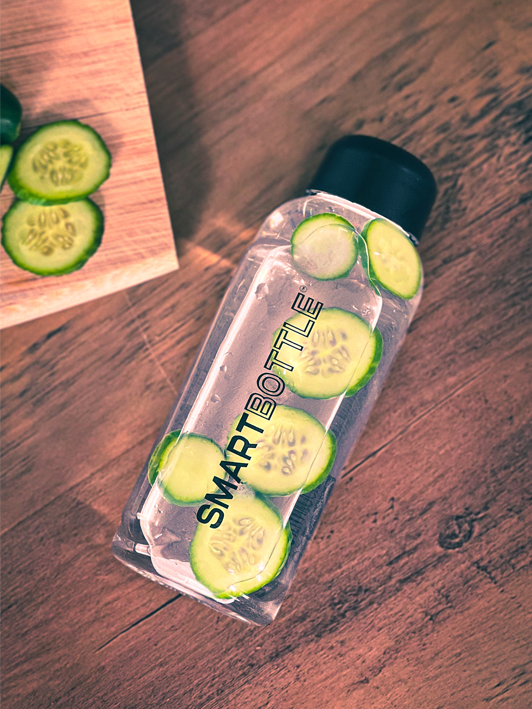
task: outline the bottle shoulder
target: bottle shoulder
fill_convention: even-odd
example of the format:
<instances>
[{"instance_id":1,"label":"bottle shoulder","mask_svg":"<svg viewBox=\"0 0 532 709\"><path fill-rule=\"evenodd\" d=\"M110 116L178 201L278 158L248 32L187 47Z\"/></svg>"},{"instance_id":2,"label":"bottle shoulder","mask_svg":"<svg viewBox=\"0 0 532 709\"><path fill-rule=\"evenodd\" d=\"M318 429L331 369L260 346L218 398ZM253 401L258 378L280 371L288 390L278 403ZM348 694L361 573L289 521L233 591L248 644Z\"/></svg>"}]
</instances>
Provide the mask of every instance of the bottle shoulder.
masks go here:
<instances>
[{"instance_id":1,"label":"bottle shoulder","mask_svg":"<svg viewBox=\"0 0 532 709\"><path fill-rule=\"evenodd\" d=\"M305 220L318 215L330 213L338 216L348 221L352 226L356 235L364 237L359 243L365 242L364 232L372 220L385 220L382 216L362 206L325 193L311 193L284 203L269 214L263 222L249 247L244 260L261 261L278 247L291 245L292 236L297 227ZM416 248L417 241L398 226L394 225ZM420 273L419 292L423 289L423 270L421 261L418 257Z\"/></svg>"},{"instance_id":2,"label":"bottle shoulder","mask_svg":"<svg viewBox=\"0 0 532 709\"><path fill-rule=\"evenodd\" d=\"M345 200L323 193L317 193L304 196L285 202L269 214L262 224L255 239L274 239L289 242L294 229L304 220L315 215L325 213L333 213L343 217L351 223L357 232L361 233L364 225L370 220L380 216L360 206Z\"/></svg>"},{"instance_id":3,"label":"bottle shoulder","mask_svg":"<svg viewBox=\"0 0 532 709\"><path fill-rule=\"evenodd\" d=\"M353 202L325 193L321 192L311 194L285 202L269 214L262 223L250 247L251 250L259 243L270 248L274 248L278 245L290 243L292 235L297 226L304 220L322 213L333 213L349 221L359 235L363 233L364 229L371 220L378 219L384 219L381 215ZM395 225L416 247L418 242L413 237L405 232L399 225Z\"/></svg>"}]
</instances>

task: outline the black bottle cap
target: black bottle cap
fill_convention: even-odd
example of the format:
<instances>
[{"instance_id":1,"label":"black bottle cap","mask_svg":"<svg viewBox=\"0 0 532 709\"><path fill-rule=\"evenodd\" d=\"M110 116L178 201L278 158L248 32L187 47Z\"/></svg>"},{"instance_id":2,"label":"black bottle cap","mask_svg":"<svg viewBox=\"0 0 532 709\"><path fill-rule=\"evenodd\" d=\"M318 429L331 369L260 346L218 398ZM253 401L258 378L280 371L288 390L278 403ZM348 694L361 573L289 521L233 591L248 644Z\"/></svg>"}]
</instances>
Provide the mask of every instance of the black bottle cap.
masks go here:
<instances>
[{"instance_id":1,"label":"black bottle cap","mask_svg":"<svg viewBox=\"0 0 532 709\"><path fill-rule=\"evenodd\" d=\"M390 143L370 136L354 135L344 137L331 146L308 190L323 191L359 204L393 221L417 238L421 235L436 197L436 182L430 170L425 164L408 152Z\"/></svg>"}]
</instances>

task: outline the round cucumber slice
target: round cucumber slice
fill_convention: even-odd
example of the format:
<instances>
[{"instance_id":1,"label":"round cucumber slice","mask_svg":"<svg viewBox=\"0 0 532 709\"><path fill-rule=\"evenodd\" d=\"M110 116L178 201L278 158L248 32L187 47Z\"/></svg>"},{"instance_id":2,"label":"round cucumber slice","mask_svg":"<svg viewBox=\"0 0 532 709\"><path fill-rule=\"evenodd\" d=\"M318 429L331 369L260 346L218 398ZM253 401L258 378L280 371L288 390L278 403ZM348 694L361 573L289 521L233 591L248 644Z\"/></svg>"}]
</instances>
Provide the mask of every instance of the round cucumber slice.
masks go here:
<instances>
[{"instance_id":1,"label":"round cucumber slice","mask_svg":"<svg viewBox=\"0 0 532 709\"><path fill-rule=\"evenodd\" d=\"M2 189L10 166L14 151L12 145L0 145L0 190Z\"/></svg>"},{"instance_id":2,"label":"round cucumber slice","mask_svg":"<svg viewBox=\"0 0 532 709\"><path fill-rule=\"evenodd\" d=\"M180 429L167 434L154 450L150 458L148 465L148 480L151 486L153 485L161 469L166 465L170 451L176 443L180 434Z\"/></svg>"},{"instance_id":3,"label":"round cucumber slice","mask_svg":"<svg viewBox=\"0 0 532 709\"><path fill-rule=\"evenodd\" d=\"M382 356L383 346L383 341L382 336L379 330L375 329L371 334L369 341L360 360L350 385L345 396L352 396L366 385L373 376L378 366Z\"/></svg>"},{"instance_id":4,"label":"round cucumber slice","mask_svg":"<svg viewBox=\"0 0 532 709\"><path fill-rule=\"evenodd\" d=\"M17 97L4 85L0 84L0 142L2 145L14 142L18 137L20 130L22 114L22 107Z\"/></svg>"},{"instance_id":5,"label":"round cucumber slice","mask_svg":"<svg viewBox=\"0 0 532 709\"><path fill-rule=\"evenodd\" d=\"M201 503L206 494L217 491L216 484L212 481L215 476L222 477L222 471L219 464L223 457L223 453L220 447L212 440L199 434L189 433L181 435L174 444L170 444L159 465L158 483L166 500L172 504L183 506L192 506Z\"/></svg>"},{"instance_id":6,"label":"round cucumber slice","mask_svg":"<svg viewBox=\"0 0 532 709\"><path fill-rule=\"evenodd\" d=\"M367 244L371 270L378 282L389 291L403 299L411 299L419 291L422 275L422 268L420 259L416 249L403 231L388 221L380 218L373 220L366 225L362 235Z\"/></svg>"},{"instance_id":7,"label":"round cucumber slice","mask_svg":"<svg viewBox=\"0 0 532 709\"><path fill-rule=\"evenodd\" d=\"M233 497L224 513L224 518L219 528L213 529L207 525L198 525L190 547L190 563L196 578L218 598L233 598L256 591L274 579L282 569L289 552L292 536L289 525L283 528L282 517L274 507L259 496L242 495Z\"/></svg>"},{"instance_id":8,"label":"round cucumber slice","mask_svg":"<svg viewBox=\"0 0 532 709\"><path fill-rule=\"evenodd\" d=\"M363 319L352 313L338 308L331 308L322 310L308 338L291 331L290 336L293 341L303 346L302 352L290 346L283 347L280 356L283 362L293 367L292 371L275 364L273 370L280 376L291 391L304 398L328 399L341 395L356 384L355 376L371 336L371 329ZM286 321L303 331L308 320L303 314L298 313ZM275 332L273 342L278 337Z\"/></svg>"},{"instance_id":9,"label":"round cucumber slice","mask_svg":"<svg viewBox=\"0 0 532 709\"><path fill-rule=\"evenodd\" d=\"M9 176L9 183L18 198L38 204L59 204L82 199L92 193L110 176L111 156L105 144L97 132L89 126L76 121L61 121L43 126L26 139L17 152L12 170Z\"/></svg>"},{"instance_id":10,"label":"round cucumber slice","mask_svg":"<svg viewBox=\"0 0 532 709\"><path fill-rule=\"evenodd\" d=\"M264 431L260 433L246 426L244 436L258 447L253 450L248 466L239 472L241 480L257 491L270 496L284 496L300 490L304 493L313 489L326 478L333 464L336 453L336 442L334 436L326 431L322 424L312 416L300 409L278 405L269 421L254 414L247 414L250 423ZM228 441L234 435L241 416L237 416L228 435ZM227 453L227 458L237 460L234 454Z\"/></svg>"},{"instance_id":11,"label":"round cucumber slice","mask_svg":"<svg viewBox=\"0 0 532 709\"><path fill-rule=\"evenodd\" d=\"M299 270L314 278L321 280L331 280L346 277L357 260L357 247L354 227L345 219L335 214L329 213L324 213L313 216L302 221L293 233L291 240L291 250L292 256Z\"/></svg>"},{"instance_id":12,"label":"round cucumber slice","mask_svg":"<svg viewBox=\"0 0 532 709\"><path fill-rule=\"evenodd\" d=\"M101 243L104 225L103 215L99 207L89 199L60 206L39 206L23 201L15 201L4 216L2 230L2 245L10 257L17 266L38 275L46 276L67 274L81 268L96 251Z\"/></svg>"}]
</instances>

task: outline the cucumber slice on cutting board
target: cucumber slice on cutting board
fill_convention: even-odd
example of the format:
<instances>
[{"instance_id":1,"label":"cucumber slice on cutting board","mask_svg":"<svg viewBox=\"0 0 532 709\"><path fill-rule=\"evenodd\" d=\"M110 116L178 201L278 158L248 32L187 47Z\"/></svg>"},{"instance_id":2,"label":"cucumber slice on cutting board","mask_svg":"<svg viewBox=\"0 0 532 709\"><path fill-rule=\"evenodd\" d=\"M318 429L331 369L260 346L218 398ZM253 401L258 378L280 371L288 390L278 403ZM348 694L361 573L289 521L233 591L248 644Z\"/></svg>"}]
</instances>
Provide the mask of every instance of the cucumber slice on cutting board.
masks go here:
<instances>
[{"instance_id":1,"label":"cucumber slice on cutting board","mask_svg":"<svg viewBox=\"0 0 532 709\"><path fill-rule=\"evenodd\" d=\"M190 547L190 563L196 578L218 598L233 598L256 591L274 579L282 569L289 552L292 536L289 525L284 528L282 518L277 509L259 496L241 495L233 497L224 513L224 519L216 530L207 525L198 525Z\"/></svg>"},{"instance_id":2,"label":"cucumber slice on cutting board","mask_svg":"<svg viewBox=\"0 0 532 709\"><path fill-rule=\"evenodd\" d=\"M200 504L206 494L217 491L217 487L213 480L215 476L222 477L222 471L219 464L223 457L223 453L220 447L212 440L199 434L189 433L181 435L175 443L170 442L159 463L157 480L165 499L172 504L187 506Z\"/></svg>"},{"instance_id":3,"label":"cucumber slice on cutting board","mask_svg":"<svg viewBox=\"0 0 532 709\"><path fill-rule=\"evenodd\" d=\"M4 85L0 84L0 142L2 145L14 142L18 137L20 130L22 114L22 107L17 97Z\"/></svg>"},{"instance_id":4,"label":"cucumber slice on cutting board","mask_svg":"<svg viewBox=\"0 0 532 709\"><path fill-rule=\"evenodd\" d=\"M327 399L339 396L355 386L366 374L366 371L358 371L371 337L371 328L363 319L354 314L339 308L329 308L321 311L309 336L305 337L294 332L290 332L290 339L304 347L301 351L289 346L282 348L279 358L282 362L292 367L292 371L277 364L272 369L280 376L291 391L305 398ZM303 314L298 313L286 321L303 332L308 320ZM274 333L273 342L276 342L277 333Z\"/></svg>"},{"instance_id":5,"label":"cucumber slice on cutting board","mask_svg":"<svg viewBox=\"0 0 532 709\"><path fill-rule=\"evenodd\" d=\"M383 341L382 336L379 330L375 329L371 334L367 347L366 347L360 360L350 385L345 396L352 396L366 385L373 376L378 366L382 356L383 348Z\"/></svg>"},{"instance_id":6,"label":"cucumber slice on cutting board","mask_svg":"<svg viewBox=\"0 0 532 709\"><path fill-rule=\"evenodd\" d=\"M254 414L246 414L251 424L262 429L263 434L248 427L244 431L249 442L257 446L251 453L251 459L246 467L239 472L240 479L258 492L272 496L284 496L300 490L304 493L313 489L326 478L333 464L336 453L336 442L334 436L326 431L322 424L312 416L300 409L278 405L269 421ZM228 440L237 433L236 428L242 416L237 416L229 433ZM234 454L226 453L229 459L237 460Z\"/></svg>"},{"instance_id":7,"label":"cucumber slice on cutting board","mask_svg":"<svg viewBox=\"0 0 532 709\"><path fill-rule=\"evenodd\" d=\"M1 144L0 147L0 191L3 186L6 179L13 155L13 147L10 145L5 145Z\"/></svg>"},{"instance_id":8,"label":"cucumber slice on cutting board","mask_svg":"<svg viewBox=\"0 0 532 709\"><path fill-rule=\"evenodd\" d=\"M170 451L176 443L180 434L180 430L169 432L156 447L151 456L148 465L148 480L151 486L153 485L161 469L166 465Z\"/></svg>"},{"instance_id":9,"label":"cucumber slice on cutting board","mask_svg":"<svg viewBox=\"0 0 532 709\"><path fill-rule=\"evenodd\" d=\"M371 271L379 283L390 292L405 300L410 299L418 292L421 283L422 273L421 261L416 249L403 231L388 221L380 218L371 221L364 228L362 235L367 245Z\"/></svg>"},{"instance_id":10,"label":"cucumber slice on cutting board","mask_svg":"<svg viewBox=\"0 0 532 709\"><path fill-rule=\"evenodd\" d=\"M291 240L291 251L293 259L299 270L319 280L331 280L346 277L357 260L357 244L354 229L350 222L340 216L330 213L324 213L313 216L302 221L293 233Z\"/></svg>"},{"instance_id":11,"label":"cucumber slice on cutting board","mask_svg":"<svg viewBox=\"0 0 532 709\"><path fill-rule=\"evenodd\" d=\"M82 199L96 190L109 176L111 164L111 156L105 144L97 132L89 126L75 120L51 123L40 128L24 141L16 154L14 164L9 176L9 184L18 198L38 204L56 204Z\"/></svg>"},{"instance_id":12,"label":"cucumber slice on cutting board","mask_svg":"<svg viewBox=\"0 0 532 709\"><path fill-rule=\"evenodd\" d=\"M52 206L40 206L22 201L15 201L3 218L2 233L2 245L16 265L35 274L45 276L66 274L81 268L96 251L101 243L104 222L102 212L96 204L89 199L64 205Z\"/></svg>"}]
</instances>

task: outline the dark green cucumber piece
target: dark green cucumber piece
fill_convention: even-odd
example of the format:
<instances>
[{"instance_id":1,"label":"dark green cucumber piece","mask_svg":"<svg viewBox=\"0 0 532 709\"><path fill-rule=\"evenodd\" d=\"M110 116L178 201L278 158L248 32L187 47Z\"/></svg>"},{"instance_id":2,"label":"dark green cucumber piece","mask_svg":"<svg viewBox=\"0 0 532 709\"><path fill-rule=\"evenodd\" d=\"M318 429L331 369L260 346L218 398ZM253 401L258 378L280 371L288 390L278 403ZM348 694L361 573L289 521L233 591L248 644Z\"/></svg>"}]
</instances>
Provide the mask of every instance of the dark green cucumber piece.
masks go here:
<instances>
[{"instance_id":1,"label":"dark green cucumber piece","mask_svg":"<svg viewBox=\"0 0 532 709\"><path fill-rule=\"evenodd\" d=\"M175 443L169 442L169 446L159 462L157 480L165 499L170 503L182 506L196 505L201 503L206 494L218 491L216 485L213 481L214 476L223 477L223 472L219 465L224 456L220 447L213 440L198 434L188 433L181 434Z\"/></svg>"},{"instance_id":2,"label":"dark green cucumber piece","mask_svg":"<svg viewBox=\"0 0 532 709\"><path fill-rule=\"evenodd\" d=\"M6 145L2 144L4 145L0 145L0 190L2 189L10 167L13 155L13 147L10 145Z\"/></svg>"},{"instance_id":3,"label":"dark green cucumber piece","mask_svg":"<svg viewBox=\"0 0 532 709\"><path fill-rule=\"evenodd\" d=\"M382 336L379 330L375 329L371 334L369 341L360 360L350 385L345 396L352 396L366 385L373 376L378 366L382 356L383 348L383 341Z\"/></svg>"},{"instance_id":4,"label":"dark green cucumber piece","mask_svg":"<svg viewBox=\"0 0 532 709\"><path fill-rule=\"evenodd\" d=\"M104 223L102 212L90 199L63 205L53 206L40 206L22 201L15 201L3 218L2 233L2 246L16 265L35 274L45 276L66 274L81 268L96 251L101 243Z\"/></svg>"},{"instance_id":5,"label":"dark green cucumber piece","mask_svg":"<svg viewBox=\"0 0 532 709\"><path fill-rule=\"evenodd\" d=\"M247 494L236 496L229 502L221 524L216 530L207 525L198 525L190 547L190 563L197 580L210 590L213 595L219 598L233 598L255 592L274 579L282 569L289 552L292 536L289 525L283 528L283 520L277 509L261 497Z\"/></svg>"},{"instance_id":6,"label":"dark green cucumber piece","mask_svg":"<svg viewBox=\"0 0 532 709\"><path fill-rule=\"evenodd\" d=\"M305 337L294 332L290 332L290 339L304 347L301 351L291 347L284 347L282 351L282 362L294 368L290 371L279 365L274 365L273 369L285 382L290 390L303 398L327 399L342 395L357 384L357 375L362 379L365 375L365 371L358 373L358 369L371 338L371 328L365 321L353 313L337 308L329 308L321 311L309 336ZM303 332L309 319L298 313L286 321ZM272 340L275 344L277 332Z\"/></svg>"},{"instance_id":7,"label":"dark green cucumber piece","mask_svg":"<svg viewBox=\"0 0 532 709\"><path fill-rule=\"evenodd\" d=\"M269 421L252 413L247 414L249 422L257 428L263 429L263 434L247 426L245 435L249 442L258 446L251 452L251 459L246 467L240 470L239 475L241 480L257 491L270 496L284 496L300 490L304 493L313 489L326 478L333 464L336 453L336 442L334 436L326 431L323 425L315 418L301 409L278 405ZM241 416L237 416L228 435L228 441L234 435ZM227 458L237 460L236 456L226 452Z\"/></svg>"},{"instance_id":8,"label":"dark green cucumber piece","mask_svg":"<svg viewBox=\"0 0 532 709\"><path fill-rule=\"evenodd\" d=\"M38 204L57 204L82 199L96 190L109 176L111 164L111 156L105 144L97 132L89 126L76 121L61 121L43 126L25 140L16 154L14 164L9 177L9 183L18 198Z\"/></svg>"},{"instance_id":9,"label":"dark green cucumber piece","mask_svg":"<svg viewBox=\"0 0 532 709\"><path fill-rule=\"evenodd\" d=\"M160 471L167 463L169 453L178 440L180 434L180 430L169 432L156 447L151 456L148 465L148 480L151 486L153 485Z\"/></svg>"},{"instance_id":10,"label":"dark green cucumber piece","mask_svg":"<svg viewBox=\"0 0 532 709\"><path fill-rule=\"evenodd\" d=\"M22 107L17 97L6 87L0 83L0 145L9 144L14 142L18 137L20 130L22 114Z\"/></svg>"},{"instance_id":11,"label":"dark green cucumber piece","mask_svg":"<svg viewBox=\"0 0 532 709\"><path fill-rule=\"evenodd\" d=\"M360 238L359 243L360 258L362 267L368 279L370 285L373 290L378 297L381 297L379 284L375 277L370 266L369 259L368 249L367 244L364 238Z\"/></svg>"},{"instance_id":12,"label":"dark green cucumber piece","mask_svg":"<svg viewBox=\"0 0 532 709\"><path fill-rule=\"evenodd\" d=\"M330 213L323 213L308 218L301 222L293 233L291 240L291 251L294 262L299 270L319 280L331 280L346 277L357 260L357 245L354 227L345 219L338 215Z\"/></svg>"},{"instance_id":13,"label":"dark green cucumber piece","mask_svg":"<svg viewBox=\"0 0 532 709\"><path fill-rule=\"evenodd\" d=\"M380 218L371 221L365 226L362 235L367 245L371 273L384 288L403 299L411 299L418 292L422 277L422 268L420 259L416 249L406 234L398 227L384 219Z\"/></svg>"}]
</instances>

